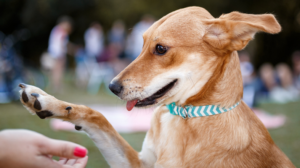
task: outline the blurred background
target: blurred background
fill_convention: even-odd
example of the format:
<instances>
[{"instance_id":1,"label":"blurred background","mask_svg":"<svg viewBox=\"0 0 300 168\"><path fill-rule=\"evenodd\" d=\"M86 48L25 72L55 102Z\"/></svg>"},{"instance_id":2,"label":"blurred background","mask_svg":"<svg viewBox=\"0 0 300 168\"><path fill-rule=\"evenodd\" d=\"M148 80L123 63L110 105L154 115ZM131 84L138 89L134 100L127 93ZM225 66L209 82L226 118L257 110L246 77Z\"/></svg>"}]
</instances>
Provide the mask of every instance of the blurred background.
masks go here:
<instances>
[{"instance_id":1,"label":"blurred background","mask_svg":"<svg viewBox=\"0 0 300 168\"><path fill-rule=\"evenodd\" d=\"M300 124L300 103L299 99L300 83L300 0L246 0L242 1L236 0L141 0L63 0L0 0L0 130L10 128L24 128L34 130L52 138L62 139L75 142L86 146L89 151L89 162L87 167L108 167L97 148L89 138L84 134L73 132L73 127L57 121L49 120L44 121L27 113L20 103L17 85L21 82L38 86L58 98L70 102L87 105L101 111L115 111L110 114L111 122L115 122L113 115L121 115L125 125L115 125L117 127L129 129L117 129L122 135L136 150L140 150L145 133L149 125L145 124L128 125L128 118L137 117L139 121L148 122L150 110L142 110L129 113L122 111L126 104L111 94L107 87L110 80L138 56L141 51L143 41L142 34L154 22L163 16L177 9L190 6L200 6L205 8L215 17L234 11L257 14L271 13L275 15L282 27L282 32L275 35L259 33L255 37L244 50L239 52L244 85L244 100L253 110L269 130L276 144L283 150L296 166L300 166L300 134L297 128Z\"/></svg>"}]
</instances>

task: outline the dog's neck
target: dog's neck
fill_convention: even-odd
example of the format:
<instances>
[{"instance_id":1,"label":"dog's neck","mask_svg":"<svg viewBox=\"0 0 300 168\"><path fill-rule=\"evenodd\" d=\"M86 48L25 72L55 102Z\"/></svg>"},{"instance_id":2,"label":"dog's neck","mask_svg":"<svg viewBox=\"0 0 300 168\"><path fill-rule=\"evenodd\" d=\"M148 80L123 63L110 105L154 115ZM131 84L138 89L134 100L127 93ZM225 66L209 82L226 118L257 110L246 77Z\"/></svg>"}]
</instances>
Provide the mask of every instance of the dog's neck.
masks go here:
<instances>
[{"instance_id":1,"label":"dog's neck","mask_svg":"<svg viewBox=\"0 0 300 168\"><path fill-rule=\"evenodd\" d=\"M212 75L208 81L201 89L198 93L190 97L186 101L183 105L203 106L204 105L219 105L225 107L229 107L233 105L241 100L243 95L243 89L242 76L241 74L239 60L237 52L235 51L228 55L220 57L215 61L217 66L214 71Z\"/></svg>"}]
</instances>

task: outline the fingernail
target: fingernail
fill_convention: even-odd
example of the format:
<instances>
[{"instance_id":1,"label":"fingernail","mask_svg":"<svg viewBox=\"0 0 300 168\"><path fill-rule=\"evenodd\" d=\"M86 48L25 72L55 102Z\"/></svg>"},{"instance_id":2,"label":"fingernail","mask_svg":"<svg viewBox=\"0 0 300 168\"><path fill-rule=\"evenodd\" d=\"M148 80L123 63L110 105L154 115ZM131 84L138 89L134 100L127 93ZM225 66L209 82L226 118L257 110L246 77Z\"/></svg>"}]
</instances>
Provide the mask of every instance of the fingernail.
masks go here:
<instances>
[{"instance_id":1,"label":"fingernail","mask_svg":"<svg viewBox=\"0 0 300 168\"><path fill-rule=\"evenodd\" d=\"M87 152L87 150L85 148L77 147L74 149L74 156L81 157L82 157L86 156Z\"/></svg>"}]
</instances>

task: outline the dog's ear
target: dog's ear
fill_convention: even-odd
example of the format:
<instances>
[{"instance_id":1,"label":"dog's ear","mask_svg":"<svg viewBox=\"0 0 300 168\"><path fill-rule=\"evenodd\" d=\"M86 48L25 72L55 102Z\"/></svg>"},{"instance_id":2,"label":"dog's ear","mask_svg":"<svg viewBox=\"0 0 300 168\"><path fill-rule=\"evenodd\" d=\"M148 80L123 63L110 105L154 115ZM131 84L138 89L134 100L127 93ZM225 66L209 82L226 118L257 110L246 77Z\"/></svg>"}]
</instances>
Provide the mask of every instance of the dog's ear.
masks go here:
<instances>
[{"instance_id":1,"label":"dog's ear","mask_svg":"<svg viewBox=\"0 0 300 168\"><path fill-rule=\"evenodd\" d=\"M255 15L251 14L245 14L237 12L231 12L231 13L223 15L216 19L203 21L206 27L206 31L202 39L217 49L231 51L239 50L243 49L254 36L257 32L261 31L273 34L277 33L281 31L281 27L275 18L274 15L270 14Z\"/></svg>"}]
</instances>

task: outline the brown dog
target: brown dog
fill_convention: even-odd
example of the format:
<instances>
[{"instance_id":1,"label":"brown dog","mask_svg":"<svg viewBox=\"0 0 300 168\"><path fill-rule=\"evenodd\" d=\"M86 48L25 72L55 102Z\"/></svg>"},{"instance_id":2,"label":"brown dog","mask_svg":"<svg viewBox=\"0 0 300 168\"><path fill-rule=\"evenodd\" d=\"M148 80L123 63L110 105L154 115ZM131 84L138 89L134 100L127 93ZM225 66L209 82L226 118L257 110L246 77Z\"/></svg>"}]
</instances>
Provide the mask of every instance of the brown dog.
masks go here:
<instances>
[{"instance_id":1,"label":"brown dog","mask_svg":"<svg viewBox=\"0 0 300 168\"><path fill-rule=\"evenodd\" d=\"M158 105L153 115L150 129L147 134L141 152L137 152L118 134L107 120L99 113L85 106L73 104L61 101L33 86L21 84L21 101L28 110L42 118L54 117L69 121L75 124L77 129L83 129L93 140L111 167L221 167L247 167L251 168L258 167L295 167L285 155L274 143L267 130L246 104L242 100L243 91L242 80L237 51L243 49L254 36L256 32L261 31L274 34L280 32L281 28L272 14L254 15L235 12L223 15L218 18L212 17L205 9L198 7L189 7L172 12L154 23L144 34L144 43L143 50L138 58L133 62L114 79L110 85L110 89L122 99L127 101L127 109L131 110L134 106L139 107Z\"/></svg>"}]
</instances>

